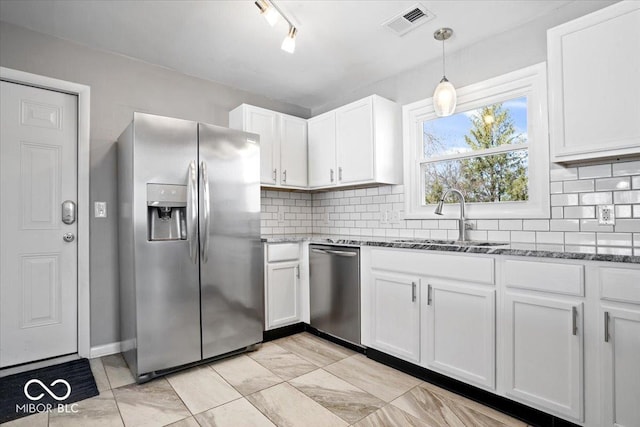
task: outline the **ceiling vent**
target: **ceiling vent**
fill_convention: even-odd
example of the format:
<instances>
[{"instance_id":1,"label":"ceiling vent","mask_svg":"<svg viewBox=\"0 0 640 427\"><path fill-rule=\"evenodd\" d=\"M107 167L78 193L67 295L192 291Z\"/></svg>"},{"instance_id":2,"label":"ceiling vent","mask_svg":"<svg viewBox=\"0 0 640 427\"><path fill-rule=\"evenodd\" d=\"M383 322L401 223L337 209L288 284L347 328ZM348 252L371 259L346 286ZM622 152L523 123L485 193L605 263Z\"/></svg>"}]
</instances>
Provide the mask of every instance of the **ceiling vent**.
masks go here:
<instances>
[{"instance_id":1,"label":"ceiling vent","mask_svg":"<svg viewBox=\"0 0 640 427\"><path fill-rule=\"evenodd\" d=\"M415 5L386 21L382 24L390 29L399 36L402 36L415 29L425 23L435 18L434 14L426 9L422 4L416 4Z\"/></svg>"}]
</instances>

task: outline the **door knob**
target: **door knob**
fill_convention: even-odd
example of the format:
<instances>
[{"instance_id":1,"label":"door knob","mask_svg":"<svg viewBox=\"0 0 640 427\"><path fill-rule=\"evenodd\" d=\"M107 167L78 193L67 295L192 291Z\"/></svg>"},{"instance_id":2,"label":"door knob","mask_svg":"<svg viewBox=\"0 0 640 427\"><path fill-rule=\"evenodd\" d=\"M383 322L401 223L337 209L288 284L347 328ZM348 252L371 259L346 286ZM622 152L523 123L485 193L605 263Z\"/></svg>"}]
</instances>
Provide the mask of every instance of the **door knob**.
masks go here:
<instances>
[{"instance_id":1,"label":"door knob","mask_svg":"<svg viewBox=\"0 0 640 427\"><path fill-rule=\"evenodd\" d=\"M75 237L73 233L69 232L68 232L63 235L63 240L66 242L70 242L74 241Z\"/></svg>"}]
</instances>

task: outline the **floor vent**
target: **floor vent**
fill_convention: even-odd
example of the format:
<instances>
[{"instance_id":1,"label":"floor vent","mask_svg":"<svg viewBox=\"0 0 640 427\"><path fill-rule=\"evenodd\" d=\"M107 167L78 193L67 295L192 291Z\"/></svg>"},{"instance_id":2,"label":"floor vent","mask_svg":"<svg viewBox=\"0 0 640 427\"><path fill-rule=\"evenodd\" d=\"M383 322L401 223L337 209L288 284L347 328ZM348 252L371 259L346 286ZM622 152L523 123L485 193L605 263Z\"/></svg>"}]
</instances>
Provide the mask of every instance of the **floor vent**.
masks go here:
<instances>
[{"instance_id":1,"label":"floor vent","mask_svg":"<svg viewBox=\"0 0 640 427\"><path fill-rule=\"evenodd\" d=\"M382 24L390 29L400 36L404 35L425 23L435 18L435 15L429 11L421 4L416 4L390 19L386 21Z\"/></svg>"}]
</instances>

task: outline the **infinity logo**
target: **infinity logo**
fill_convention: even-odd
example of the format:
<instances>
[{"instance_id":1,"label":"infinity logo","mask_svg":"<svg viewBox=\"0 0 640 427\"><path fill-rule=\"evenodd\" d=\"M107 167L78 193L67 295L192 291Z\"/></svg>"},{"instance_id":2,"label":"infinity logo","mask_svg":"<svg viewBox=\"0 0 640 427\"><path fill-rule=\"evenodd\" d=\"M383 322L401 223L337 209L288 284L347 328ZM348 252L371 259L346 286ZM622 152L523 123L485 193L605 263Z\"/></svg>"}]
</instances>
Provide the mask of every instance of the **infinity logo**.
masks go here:
<instances>
[{"instance_id":1,"label":"infinity logo","mask_svg":"<svg viewBox=\"0 0 640 427\"><path fill-rule=\"evenodd\" d=\"M44 383L37 379L31 379L25 384L24 389L24 393L27 398L33 401L40 400L44 396L44 392L36 396L32 396L29 392L28 389L31 384L35 383L39 385L52 397L57 401L61 401L66 399L70 396L71 392L71 386L66 380L60 379L54 381L49 385L52 387L60 383L64 384L67 388L67 392L61 397L52 392Z\"/></svg>"}]
</instances>

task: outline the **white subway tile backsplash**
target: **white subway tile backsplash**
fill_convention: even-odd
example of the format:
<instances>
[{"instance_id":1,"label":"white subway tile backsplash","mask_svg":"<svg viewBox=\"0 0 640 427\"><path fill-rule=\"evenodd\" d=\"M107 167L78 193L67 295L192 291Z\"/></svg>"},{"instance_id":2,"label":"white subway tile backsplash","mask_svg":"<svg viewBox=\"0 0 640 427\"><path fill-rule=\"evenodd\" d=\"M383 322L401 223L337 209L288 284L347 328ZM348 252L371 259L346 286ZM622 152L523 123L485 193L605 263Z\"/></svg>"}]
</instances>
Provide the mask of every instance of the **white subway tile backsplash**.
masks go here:
<instances>
[{"instance_id":1,"label":"white subway tile backsplash","mask_svg":"<svg viewBox=\"0 0 640 427\"><path fill-rule=\"evenodd\" d=\"M590 192L594 191L594 181L591 179L584 179L586 180L566 181L563 182L563 189L565 193L586 192Z\"/></svg>"},{"instance_id":2,"label":"white subway tile backsplash","mask_svg":"<svg viewBox=\"0 0 640 427\"><path fill-rule=\"evenodd\" d=\"M548 231L550 226L549 224L549 220L524 220L523 223L523 230L540 231Z\"/></svg>"},{"instance_id":3,"label":"white subway tile backsplash","mask_svg":"<svg viewBox=\"0 0 640 427\"><path fill-rule=\"evenodd\" d=\"M596 246L591 246L569 245L565 245L565 250L571 252L594 254L596 253Z\"/></svg>"},{"instance_id":4,"label":"white subway tile backsplash","mask_svg":"<svg viewBox=\"0 0 640 427\"><path fill-rule=\"evenodd\" d=\"M561 206L578 205L578 194L551 194L551 206Z\"/></svg>"},{"instance_id":5,"label":"white subway tile backsplash","mask_svg":"<svg viewBox=\"0 0 640 427\"><path fill-rule=\"evenodd\" d=\"M632 216L632 205L616 205L615 208L615 216L617 219L626 218L631 218Z\"/></svg>"},{"instance_id":6,"label":"white subway tile backsplash","mask_svg":"<svg viewBox=\"0 0 640 427\"><path fill-rule=\"evenodd\" d=\"M582 166L578 168L578 175L579 179L595 178L610 177L612 173L612 164L600 164L602 165Z\"/></svg>"},{"instance_id":7,"label":"white subway tile backsplash","mask_svg":"<svg viewBox=\"0 0 640 427\"><path fill-rule=\"evenodd\" d=\"M612 192L597 192L595 193L583 193L579 195L580 203L582 205L590 205L611 204L613 201ZM566 210L565 213L566 216Z\"/></svg>"},{"instance_id":8,"label":"white subway tile backsplash","mask_svg":"<svg viewBox=\"0 0 640 427\"><path fill-rule=\"evenodd\" d=\"M596 232L578 232L576 233L565 233L565 244L570 245L589 245L596 246Z\"/></svg>"},{"instance_id":9,"label":"white subway tile backsplash","mask_svg":"<svg viewBox=\"0 0 640 427\"><path fill-rule=\"evenodd\" d=\"M631 188L631 181L630 177L626 176L625 177L605 178L596 180L596 191L619 190L627 190Z\"/></svg>"},{"instance_id":10,"label":"white subway tile backsplash","mask_svg":"<svg viewBox=\"0 0 640 427\"><path fill-rule=\"evenodd\" d=\"M502 230L522 230L523 228L522 220L499 220L499 229Z\"/></svg>"},{"instance_id":11,"label":"white subway tile backsplash","mask_svg":"<svg viewBox=\"0 0 640 427\"><path fill-rule=\"evenodd\" d=\"M595 206L571 206L569 207L564 207L564 218L595 218Z\"/></svg>"},{"instance_id":12,"label":"white subway tile backsplash","mask_svg":"<svg viewBox=\"0 0 640 427\"><path fill-rule=\"evenodd\" d=\"M576 232L580 230L580 225L578 219L551 219L550 222L550 231L574 231Z\"/></svg>"},{"instance_id":13,"label":"white subway tile backsplash","mask_svg":"<svg viewBox=\"0 0 640 427\"><path fill-rule=\"evenodd\" d=\"M550 172L550 177L551 181L560 181L573 180L578 179L578 173L577 168L566 168L556 164L552 164Z\"/></svg>"},{"instance_id":14,"label":"white subway tile backsplash","mask_svg":"<svg viewBox=\"0 0 640 427\"><path fill-rule=\"evenodd\" d=\"M497 220L477 220L477 228L481 230L498 230L499 228L499 221Z\"/></svg>"},{"instance_id":15,"label":"white subway tile backsplash","mask_svg":"<svg viewBox=\"0 0 640 427\"><path fill-rule=\"evenodd\" d=\"M556 182L551 182L550 185L550 193L553 194L559 194L563 193L563 183L562 181L558 181Z\"/></svg>"},{"instance_id":16,"label":"white subway tile backsplash","mask_svg":"<svg viewBox=\"0 0 640 427\"><path fill-rule=\"evenodd\" d=\"M632 249L630 248L614 247L604 247L598 246L597 249L597 253L599 254L618 255L628 255L628 256L632 255Z\"/></svg>"},{"instance_id":17,"label":"white subway tile backsplash","mask_svg":"<svg viewBox=\"0 0 640 427\"><path fill-rule=\"evenodd\" d=\"M640 161L627 161L566 168L556 165L551 165L550 202L551 200L550 219L469 219L475 229L467 231L467 236L474 240L506 241L515 246L551 250L565 244L568 250L591 253L600 247L623 251L634 246L640 253ZM385 185L378 187L329 191L316 193L261 190L261 225L263 234L316 233L395 238L454 239L458 238L458 223L455 214L440 219L404 220L404 185ZM600 226L596 218L597 208L601 204L615 204L616 226ZM399 215L400 221L391 221L391 215Z\"/></svg>"},{"instance_id":18,"label":"white subway tile backsplash","mask_svg":"<svg viewBox=\"0 0 640 427\"><path fill-rule=\"evenodd\" d=\"M564 244L564 232L536 232L536 242L540 244L560 244L560 245Z\"/></svg>"},{"instance_id":19,"label":"white subway tile backsplash","mask_svg":"<svg viewBox=\"0 0 640 427\"><path fill-rule=\"evenodd\" d=\"M640 204L640 190L632 190L628 191L615 191L613 201L616 204Z\"/></svg>"},{"instance_id":20,"label":"white subway tile backsplash","mask_svg":"<svg viewBox=\"0 0 640 427\"><path fill-rule=\"evenodd\" d=\"M634 161L630 162L622 162L613 164L613 176L630 175L640 175L640 161Z\"/></svg>"}]
</instances>

